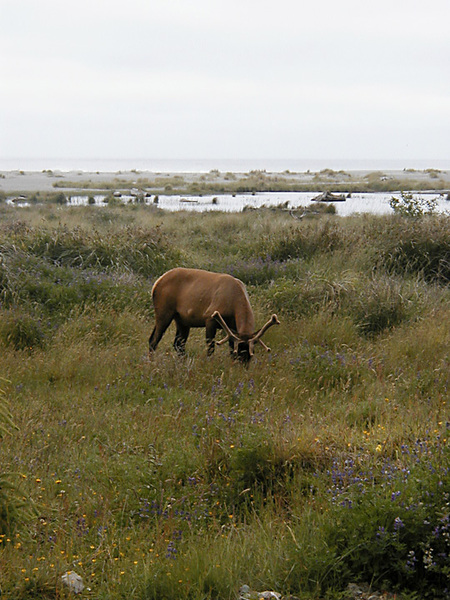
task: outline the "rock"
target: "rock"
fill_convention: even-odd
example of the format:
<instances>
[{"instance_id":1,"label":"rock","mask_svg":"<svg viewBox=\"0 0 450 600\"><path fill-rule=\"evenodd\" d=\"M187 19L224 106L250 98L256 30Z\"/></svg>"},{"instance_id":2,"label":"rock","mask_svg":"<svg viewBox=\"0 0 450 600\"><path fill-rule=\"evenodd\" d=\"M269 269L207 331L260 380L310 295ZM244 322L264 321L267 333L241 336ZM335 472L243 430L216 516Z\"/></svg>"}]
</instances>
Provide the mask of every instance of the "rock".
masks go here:
<instances>
[{"instance_id":1,"label":"rock","mask_svg":"<svg viewBox=\"0 0 450 600\"><path fill-rule=\"evenodd\" d=\"M352 600L391 600L395 599L395 595L388 592L371 591L370 586L366 583L357 584L353 583L348 583L347 590L348 598Z\"/></svg>"},{"instance_id":2,"label":"rock","mask_svg":"<svg viewBox=\"0 0 450 600\"><path fill-rule=\"evenodd\" d=\"M61 578L63 582L70 590L76 594L81 593L84 588L84 584L82 578L75 571L69 571L63 574Z\"/></svg>"},{"instance_id":3,"label":"rock","mask_svg":"<svg viewBox=\"0 0 450 600\"><path fill-rule=\"evenodd\" d=\"M248 585L243 584L239 591L239 599L242 600L281 600L281 594L277 592L271 591L264 591L260 592L251 590Z\"/></svg>"},{"instance_id":4,"label":"rock","mask_svg":"<svg viewBox=\"0 0 450 600\"><path fill-rule=\"evenodd\" d=\"M363 590L357 585L353 583L349 583L347 589L352 598L356 599L358 598L362 598L363 594Z\"/></svg>"}]
</instances>

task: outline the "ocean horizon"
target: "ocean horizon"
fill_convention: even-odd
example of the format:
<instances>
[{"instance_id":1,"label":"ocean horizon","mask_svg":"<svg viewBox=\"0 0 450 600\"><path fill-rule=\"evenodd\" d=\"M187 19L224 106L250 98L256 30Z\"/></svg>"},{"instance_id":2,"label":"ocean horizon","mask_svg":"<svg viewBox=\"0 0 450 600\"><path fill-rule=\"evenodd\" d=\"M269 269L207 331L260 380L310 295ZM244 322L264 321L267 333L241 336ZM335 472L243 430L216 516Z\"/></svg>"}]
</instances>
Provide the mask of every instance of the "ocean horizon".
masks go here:
<instances>
[{"instance_id":1,"label":"ocean horizon","mask_svg":"<svg viewBox=\"0 0 450 600\"><path fill-rule=\"evenodd\" d=\"M450 160L442 159L290 159L215 159L211 158L203 159L195 159L109 158L50 158L0 158L0 171L41 171L46 170L100 172L141 171L171 173L206 173L215 169L224 172L244 173L253 170L264 170L268 172L281 172L289 171L294 172L319 171L326 169L353 171L361 171L398 170L413 169L420 170L429 169L450 170Z\"/></svg>"}]
</instances>

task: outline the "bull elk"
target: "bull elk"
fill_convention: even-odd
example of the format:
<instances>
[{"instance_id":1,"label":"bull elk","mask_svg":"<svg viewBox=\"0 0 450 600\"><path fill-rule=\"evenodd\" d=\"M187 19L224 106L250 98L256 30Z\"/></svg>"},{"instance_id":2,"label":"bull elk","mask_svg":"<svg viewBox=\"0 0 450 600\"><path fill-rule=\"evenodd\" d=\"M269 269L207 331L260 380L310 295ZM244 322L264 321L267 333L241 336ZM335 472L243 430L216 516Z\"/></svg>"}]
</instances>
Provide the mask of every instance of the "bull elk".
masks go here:
<instances>
[{"instance_id":1,"label":"bull elk","mask_svg":"<svg viewBox=\"0 0 450 600\"><path fill-rule=\"evenodd\" d=\"M268 328L280 322L275 314L262 328L255 332L254 316L246 289L242 282L230 275L210 272L198 269L174 268L161 276L153 285L152 294L155 316L155 325L149 340L149 350L153 353L172 320L176 322L176 332L173 346L179 354L184 354L187 338L192 327L205 327L208 357L214 352L216 330L222 328L227 335L216 344L220 345L228 341L233 356L247 363L254 354L254 346L259 343L265 350L270 351L261 338Z\"/></svg>"}]
</instances>

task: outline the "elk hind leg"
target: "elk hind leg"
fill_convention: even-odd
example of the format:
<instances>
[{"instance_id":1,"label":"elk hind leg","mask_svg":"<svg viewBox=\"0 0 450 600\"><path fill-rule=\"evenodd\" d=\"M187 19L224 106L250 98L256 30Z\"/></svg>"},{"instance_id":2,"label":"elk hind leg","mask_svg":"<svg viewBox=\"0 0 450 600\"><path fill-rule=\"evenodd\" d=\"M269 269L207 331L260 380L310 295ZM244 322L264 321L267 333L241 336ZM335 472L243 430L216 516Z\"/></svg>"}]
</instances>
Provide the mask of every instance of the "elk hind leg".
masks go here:
<instances>
[{"instance_id":1,"label":"elk hind leg","mask_svg":"<svg viewBox=\"0 0 450 600\"><path fill-rule=\"evenodd\" d=\"M149 349L150 353L156 350L157 346L171 322L173 318L172 314L170 317L156 317L155 325L149 339Z\"/></svg>"},{"instance_id":2,"label":"elk hind leg","mask_svg":"<svg viewBox=\"0 0 450 600\"><path fill-rule=\"evenodd\" d=\"M190 328L182 324L180 321L176 320L176 333L174 341L173 346L179 355L185 355L185 350L186 342L189 335Z\"/></svg>"}]
</instances>

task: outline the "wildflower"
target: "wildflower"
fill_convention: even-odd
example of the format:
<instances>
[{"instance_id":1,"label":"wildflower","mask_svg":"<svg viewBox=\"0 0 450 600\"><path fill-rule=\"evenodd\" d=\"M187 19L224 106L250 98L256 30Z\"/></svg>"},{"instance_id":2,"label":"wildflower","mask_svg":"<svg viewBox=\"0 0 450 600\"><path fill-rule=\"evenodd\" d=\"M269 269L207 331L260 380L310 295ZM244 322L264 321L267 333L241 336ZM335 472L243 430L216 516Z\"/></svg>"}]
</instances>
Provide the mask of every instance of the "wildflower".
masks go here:
<instances>
[{"instance_id":1,"label":"wildflower","mask_svg":"<svg viewBox=\"0 0 450 600\"><path fill-rule=\"evenodd\" d=\"M423 560L423 564L424 562L425 569L430 569L434 564L432 553L432 549L431 548L427 548L424 553Z\"/></svg>"},{"instance_id":2,"label":"wildflower","mask_svg":"<svg viewBox=\"0 0 450 600\"><path fill-rule=\"evenodd\" d=\"M414 550L412 550L408 552L408 558L405 564L407 570L411 571L414 570L417 559Z\"/></svg>"}]
</instances>

